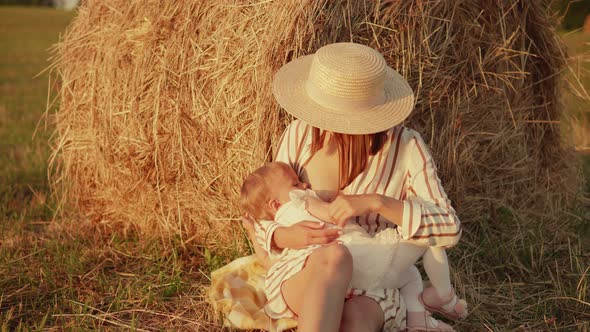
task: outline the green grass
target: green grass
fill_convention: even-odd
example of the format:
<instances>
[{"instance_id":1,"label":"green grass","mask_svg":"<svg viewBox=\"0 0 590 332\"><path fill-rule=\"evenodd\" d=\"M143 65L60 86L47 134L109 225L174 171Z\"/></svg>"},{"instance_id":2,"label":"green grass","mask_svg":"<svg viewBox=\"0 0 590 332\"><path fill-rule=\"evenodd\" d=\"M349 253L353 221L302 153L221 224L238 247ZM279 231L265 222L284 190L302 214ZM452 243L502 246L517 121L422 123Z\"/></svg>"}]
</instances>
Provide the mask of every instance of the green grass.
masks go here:
<instances>
[{"instance_id":1,"label":"green grass","mask_svg":"<svg viewBox=\"0 0 590 332\"><path fill-rule=\"evenodd\" d=\"M0 249L0 284L0 331L41 330L45 328L93 330L110 327L129 329L155 326L179 329L202 327L207 330L217 327L207 319L208 308L202 298L210 271L199 248L164 250L159 243L130 238L91 236L94 232L75 229L75 225L71 224L68 232L47 228L41 233L36 233L14 226L2 227L2 245Z\"/></svg>"},{"instance_id":2,"label":"green grass","mask_svg":"<svg viewBox=\"0 0 590 332\"><path fill-rule=\"evenodd\" d=\"M38 131L33 141L33 133L46 106L47 75L32 79L47 65L48 49L56 40L74 14L49 9L0 7L0 331L81 330L113 329L134 330L196 330L209 331L221 329L205 300L209 272L239 256L238 248L227 248L222 252L196 245L184 246L179 243L166 246L130 235L98 233L72 220L51 221L52 207L46 173L49 150L47 142L51 129ZM454 270L453 279L458 289L464 289L472 312L467 320L457 325L458 331L590 331L589 256L590 218L588 209L577 207L561 218L521 220L508 209L499 208L494 219L485 218L467 225L461 244L449 251ZM564 36L574 52L587 52L588 37L575 33ZM587 115L588 101L571 96L566 105L572 113ZM581 73L588 69L589 63L576 63L573 67ZM585 157L585 173L590 178L590 157ZM587 76L583 85L590 87Z\"/></svg>"},{"instance_id":3,"label":"green grass","mask_svg":"<svg viewBox=\"0 0 590 332\"><path fill-rule=\"evenodd\" d=\"M42 122L34 140L33 134L41 116L46 108L48 81L47 75L35 76L48 66L47 60L49 56L47 49L58 40L59 36L73 16L73 13L43 8L29 8L3 7L0 12L0 169L0 218L9 220L28 219L46 220L51 218L51 210L48 199L47 162L49 155L48 138L50 134Z\"/></svg>"}]
</instances>

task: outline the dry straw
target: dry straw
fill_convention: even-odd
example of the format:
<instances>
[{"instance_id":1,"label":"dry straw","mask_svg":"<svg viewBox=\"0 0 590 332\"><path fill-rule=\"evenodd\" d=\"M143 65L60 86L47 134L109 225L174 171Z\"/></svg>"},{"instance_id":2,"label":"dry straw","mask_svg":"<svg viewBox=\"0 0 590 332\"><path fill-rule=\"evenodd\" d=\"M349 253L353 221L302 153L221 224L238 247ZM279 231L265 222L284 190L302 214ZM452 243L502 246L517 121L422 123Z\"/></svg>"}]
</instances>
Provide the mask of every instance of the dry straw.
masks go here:
<instances>
[{"instance_id":1,"label":"dry straw","mask_svg":"<svg viewBox=\"0 0 590 332\"><path fill-rule=\"evenodd\" d=\"M561 110L558 101L558 80L564 57L551 20L542 1L437 1L319 1L222 1L218 0L150 1L109 0L84 2L56 52L55 71L62 82L51 171L52 182L61 200L61 212L80 211L90 220L108 228L129 230L166 239L178 235L183 242L224 243L236 240L238 228L229 225L238 217L237 201L239 184L246 174L270 158L282 130L290 119L279 109L271 94L272 75L285 63L298 56L312 53L327 43L352 40L378 49L390 65L407 78L416 93L417 107L405 125L420 131L432 148L443 182L464 222L494 215L495 208L506 206L518 213L548 214L566 207L577 189L575 168L569 147L562 143L559 125Z\"/></svg>"}]
</instances>

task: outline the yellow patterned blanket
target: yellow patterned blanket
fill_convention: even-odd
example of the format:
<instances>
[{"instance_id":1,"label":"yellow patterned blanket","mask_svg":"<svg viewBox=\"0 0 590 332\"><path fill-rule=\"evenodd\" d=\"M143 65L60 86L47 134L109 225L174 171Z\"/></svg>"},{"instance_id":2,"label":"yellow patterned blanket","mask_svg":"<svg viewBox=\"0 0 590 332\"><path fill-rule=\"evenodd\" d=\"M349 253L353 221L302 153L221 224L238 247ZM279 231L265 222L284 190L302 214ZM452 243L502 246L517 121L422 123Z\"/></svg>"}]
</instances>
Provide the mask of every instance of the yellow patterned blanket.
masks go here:
<instances>
[{"instance_id":1,"label":"yellow patterned blanket","mask_svg":"<svg viewBox=\"0 0 590 332\"><path fill-rule=\"evenodd\" d=\"M264 310L266 299L264 292L264 278L266 270L255 255L238 258L222 268L212 272L211 277L211 286L209 294L209 299L216 312L221 313L224 318L224 326L242 329L259 329L274 332L279 332L296 327L297 323L292 319L281 319L275 322L267 316Z\"/></svg>"}]
</instances>

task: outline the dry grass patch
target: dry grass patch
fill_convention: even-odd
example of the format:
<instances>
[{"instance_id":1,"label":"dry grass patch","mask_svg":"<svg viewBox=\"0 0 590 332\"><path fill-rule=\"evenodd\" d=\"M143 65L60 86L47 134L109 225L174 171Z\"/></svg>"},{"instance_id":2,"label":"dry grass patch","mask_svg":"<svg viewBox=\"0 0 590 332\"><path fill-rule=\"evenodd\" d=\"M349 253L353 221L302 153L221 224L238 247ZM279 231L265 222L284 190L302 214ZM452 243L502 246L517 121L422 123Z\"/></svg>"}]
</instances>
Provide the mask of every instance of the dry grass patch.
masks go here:
<instances>
[{"instance_id":1,"label":"dry grass patch","mask_svg":"<svg viewBox=\"0 0 590 332\"><path fill-rule=\"evenodd\" d=\"M0 290L0 325L4 331L83 329L95 330L130 329L149 331L171 330L223 331L220 321L207 302L207 290L210 272L242 254L238 247L228 247L219 254L208 252L205 247L193 244L183 247L179 238L166 249L157 241L147 241L131 234L124 238L119 233L95 232L95 225L63 221L58 224L14 223L0 227ZM471 305L471 316L455 326L458 331L586 331L590 328L590 297L588 293L590 258L587 253L590 235L590 213L579 211L570 216L566 225L558 227L544 220L522 221L504 209L495 220L484 220L467 225L463 239L459 246L449 251L453 268L453 279L459 293L465 296Z\"/></svg>"},{"instance_id":2,"label":"dry grass patch","mask_svg":"<svg viewBox=\"0 0 590 332\"><path fill-rule=\"evenodd\" d=\"M122 238L117 235L105 236L80 227L79 223L63 222L58 225L52 224L39 225L35 228L14 226L2 228L0 240L0 286L2 293L0 300L0 327L5 331L82 329L99 330L117 328L151 331L164 329L209 331L221 329L206 302L207 277L211 268L205 258L203 248L193 247L186 249L166 250L159 243L143 241L133 237Z\"/></svg>"}]
</instances>

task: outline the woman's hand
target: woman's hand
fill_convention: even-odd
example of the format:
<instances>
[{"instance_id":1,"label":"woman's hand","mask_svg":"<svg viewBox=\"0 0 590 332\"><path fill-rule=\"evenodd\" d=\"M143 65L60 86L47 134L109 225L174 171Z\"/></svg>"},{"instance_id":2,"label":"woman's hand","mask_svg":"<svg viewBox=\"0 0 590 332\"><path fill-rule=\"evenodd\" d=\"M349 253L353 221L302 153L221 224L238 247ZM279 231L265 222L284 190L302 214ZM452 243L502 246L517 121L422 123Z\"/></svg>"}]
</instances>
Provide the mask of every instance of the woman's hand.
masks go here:
<instances>
[{"instance_id":1,"label":"woman's hand","mask_svg":"<svg viewBox=\"0 0 590 332\"><path fill-rule=\"evenodd\" d=\"M348 219L352 217L360 216L379 211L379 207L382 203L381 196L377 194L371 194L349 195L340 194L329 204L329 216L339 226L343 227Z\"/></svg>"},{"instance_id":2,"label":"woman's hand","mask_svg":"<svg viewBox=\"0 0 590 332\"><path fill-rule=\"evenodd\" d=\"M278 227L275 231L273 237L273 242L276 247L280 249L286 248L297 249L303 248L312 245L317 244L321 245L330 243L337 239L342 233L342 231L338 229L325 229L325 223L320 223L313 221L303 221L288 227Z\"/></svg>"}]
</instances>

